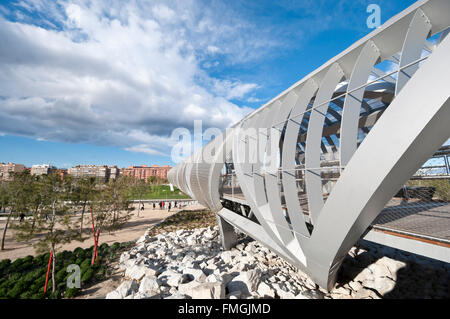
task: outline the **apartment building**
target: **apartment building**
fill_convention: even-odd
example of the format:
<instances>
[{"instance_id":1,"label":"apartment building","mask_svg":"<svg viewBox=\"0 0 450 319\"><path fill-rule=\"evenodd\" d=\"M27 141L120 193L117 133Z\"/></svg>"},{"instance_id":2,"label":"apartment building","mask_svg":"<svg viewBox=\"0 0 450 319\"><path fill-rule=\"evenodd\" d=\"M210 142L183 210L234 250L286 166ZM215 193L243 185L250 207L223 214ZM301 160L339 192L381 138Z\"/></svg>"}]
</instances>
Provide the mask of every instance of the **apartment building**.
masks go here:
<instances>
[{"instance_id":1,"label":"apartment building","mask_svg":"<svg viewBox=\"0 0 450 319\"><path fill-rule=\"evenodd\" d=\"M120 175L120 169L116 166L109 166L110 172L110 179L117 179Z\"/></svg>"},{"instance_id":2,"label":"apartment building","mask_svg":"<svg viewBox=\"0 0 450 319\"><path fill-rule=\"evenodd\" d=\"M19 173L24 171L26 167L22 164L10 163L1 163L0 166L0 180L5 181L7 181L11 179L11 173Z\"/></svg>"},{"instance_id":3,"label":"apartment building","mask_svg":"<svg viewBox=\"0 0 450 319\"><path fill-rule=\"evenodd\" d=\"M97 179L102 180L106 182L109 180L110 176L110 168L106 165L96 166L98 165L77 165L77 166L69 168L68 170L68 174L76 178L87 177L93 177Z\"/></svg>"},{"instance_id":4,"label":"apartment building","mask_svg":"<svg viewBox=\"0 0 450 319\"><path fill-rule=\"evenodd\" d=\"M56 171L56 167L52 166L49 164L45 164L41 165L32 165L31 170L31 175L38 175L36 176L45 175L49 175Z\"/></svg>"},{"instance_id":5,"label":"apartment building","mask_svg":"<svg viewBox=\"0 0 450 319\"><path fill-rule=\"evenodd\" d=\"M160 179L167 179L167 177L168 171L172 168L167 165L162 166L154 165L152 166L143 165L139 166L131 166L123 170L123 175L128 176L147 181L149 177L154 176Z\"/></svg>"}]
</instances>

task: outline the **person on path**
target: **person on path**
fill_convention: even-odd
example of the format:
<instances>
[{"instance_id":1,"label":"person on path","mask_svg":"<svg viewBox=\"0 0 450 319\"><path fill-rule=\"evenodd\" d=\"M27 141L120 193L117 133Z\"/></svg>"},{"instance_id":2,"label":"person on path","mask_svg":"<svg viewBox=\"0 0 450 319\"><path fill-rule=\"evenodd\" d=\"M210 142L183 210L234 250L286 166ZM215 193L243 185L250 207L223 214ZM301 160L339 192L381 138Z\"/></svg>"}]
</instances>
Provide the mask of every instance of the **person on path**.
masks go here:
<instances>
[{"instance_id":1,"label":"person on path","mask_svg":"<svg viewBox=\"0 0 450 319\"><path fill-rule=\"evenodd\" d=\"M171 208L171 202L169 202L168 205L168 212L170 212Z\"/></svg>"},{"instance_id":2,"label":"person on path","mask_svg":"<svg viewBox=\"0 0 450 319\"><path fill-rule=\"evenodd\" d=\"M153 204L153 210L155 210L156 205L154 201Z\"/></svg>"}]
</instances>

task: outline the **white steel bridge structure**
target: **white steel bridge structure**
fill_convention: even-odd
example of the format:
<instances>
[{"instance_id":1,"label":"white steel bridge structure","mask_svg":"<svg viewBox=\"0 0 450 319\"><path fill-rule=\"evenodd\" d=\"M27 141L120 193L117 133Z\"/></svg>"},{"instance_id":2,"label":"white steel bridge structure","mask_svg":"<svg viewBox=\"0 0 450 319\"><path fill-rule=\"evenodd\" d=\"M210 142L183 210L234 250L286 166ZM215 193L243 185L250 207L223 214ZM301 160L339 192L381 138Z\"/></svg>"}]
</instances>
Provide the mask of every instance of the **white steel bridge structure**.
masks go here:
<instances>
[{"instance_id":1,"label":"white steel bridge structure","mask_svg":"<svg viewBox=\"0 0 450 319\"><path fill-rule=\"evenodd\" d=\"M397 15L261 107L250 114L169 172L169 181L196 200L216 213L221 231L223 246L228 249L236 242L235 228L239 229L270 248L280 256L306 273L320 286L330 290L335 283L337 271L351 247L362 237L387 244L389 240L370 230L374 222L387 208L406 206L391 202L398 192L441 147L450 138L450 39L448 35L450 23L450 0L421 0ZM442 259L450 263L450 236L444 230L438 254L448 256ZM432 207L444 207L443 213L449 214L447 200L431 195L428 204ZM432 248L424 246L422 250L431 252Z\"/></svg>"}]
</instances>

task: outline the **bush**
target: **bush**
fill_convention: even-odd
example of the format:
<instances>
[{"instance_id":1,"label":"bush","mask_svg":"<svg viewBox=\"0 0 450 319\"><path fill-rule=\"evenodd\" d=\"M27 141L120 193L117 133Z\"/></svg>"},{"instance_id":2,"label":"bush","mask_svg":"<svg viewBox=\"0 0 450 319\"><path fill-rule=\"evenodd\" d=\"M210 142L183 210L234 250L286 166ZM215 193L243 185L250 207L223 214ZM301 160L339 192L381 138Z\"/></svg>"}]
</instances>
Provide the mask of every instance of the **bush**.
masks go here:
<instances>
[{"instance_id":1,"label":"bush","mask_svg":"<svg viewBox=\"0 0 450 319\"><path fill-rule=\"evenodd\" d=\"M55 278L56 283L60 283L65 281L64 280L67 274L66 269L65 267L64 269L62 269L56 273Z\"/></svg>"},{"instance_id":2,"label":"bush","mask_svg":"<svg viewBox=\"0 0 450 319\"><path fill-rule=\"evenodd\" d=\"M79 288L70 288L66 290L64 294L64 298L73 298L77 296L79 294L80 290Z\"/></svg>"},{"instance_id":3,"label":"bush","mask_svg":"<svg viewBox=\"0 0 450 319\"><path fill-rule=\"evenodd\" d=\"M29 291L28 291L26 292L25 292L20 295L20 299L32 299L33 293Z\"/></svg>"},{"instance_id":4,"label":"bush","mask_svg":"<svg viewBox=\"0 0 450 319\"><path fill-rule=\"evenodd\" d=\"M81 264L80 266L81 270L82 271L90 267L91 265L91 260L89 259L85 259Z\"/></svg>"},{"instance_id":5,"label":"bush","mask_svg":"<svg viewBox=\"0 0 450 319\"><path fill-rule=\"evenodd\" d=\"M94 274L94 270L91 268L89 268L83 273L81 278L81 282L84 283L90 282L92 279Z\"/></svg>"},{"instance_id":6,"label":"bush","mask_svg":"<svg viewBox=\"0 0 450 319\"><path fill-rule=\"evenodd\" d=\"M16 299L23 293L24 293L27 288L27 287L23 281L20 281L16 283L13 288L8 291L7 295L9 298Z\"/></svg>"},{"instance_id":7,"label":"bush","mask_svg":"<svg viewBox=\"0 0 450 319\"><path fill-rule=\"evenodd\" d=\"M38 292L32 295L31 298L32 299L44 299L45 297L45 293L44 295L43 291L39 292Z\"/></svg>"},{"instance_id":8,"label":"bush","mask_svg":"<svg viewBox=\"0 0 450 319\"><path fill-rule=\"evenodd\" d=\"M0 273L1 273L9 267L10 267L11 261L10 259L5 259L1 261L0 262Z\"/></svg>"},{"instance_id":9,"label":"bush","mask_svg":"<svg viewBox=\"0 0 450 319\"><path fill-rule=\"evenodd\" d=\"M82 257L82 258L86 257L84 256L85 254L85 250L83 248L79 247L77 247L73 252L76 257L78 258Z\"/></svg>"},{"instance_id":10,"label":"bush","mask_svg":"<svg viewBox=\"0 0 450 319\"><path fill-rule=\"evenodd\" d=\"M117 251L121 246L121 244L117 242L116 242L111 246L111 250L113 251Z\"/></svg>"},{"instance_id":11,"label":"bush","mask_svg":"<svg viewBox=\"0 0 450 319\"><path fill-rule=\"evenodd\" d=\"M45 282L44 284L39 284L35 282L36 283L34 283L30 286L29 291L33 293L34 294L38 293L40 289L44 286Z\"/></svg>"},{"instance_id":12,"label":"bush","mask_svg":"<svg viewBox=\"0 0 450 319\"><path fill-rule=\"evenodd\" d=\"M6 298L7 296L7 291L9 291L5 288L0 288L0 298Z\"/></svg>"},{"instance_id":13,"label":"bush","mask_svg":"<svg viewBox=\"0 0 450 319\"><path fill-rule=\"evenodd\" d=\"M59 299L61 298L61 294L60 290L56 289L58 290L55 290L55 292L51 292L49 296L50 299Z\"/></svg>"}]
</instances>

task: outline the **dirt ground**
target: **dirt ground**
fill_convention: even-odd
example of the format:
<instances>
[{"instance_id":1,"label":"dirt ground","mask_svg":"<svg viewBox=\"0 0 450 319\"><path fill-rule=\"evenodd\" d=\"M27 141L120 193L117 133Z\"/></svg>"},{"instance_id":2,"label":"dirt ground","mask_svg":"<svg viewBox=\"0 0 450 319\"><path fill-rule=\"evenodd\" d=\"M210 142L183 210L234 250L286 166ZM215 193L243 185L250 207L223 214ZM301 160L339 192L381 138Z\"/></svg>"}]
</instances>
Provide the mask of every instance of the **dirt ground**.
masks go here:
<instances>
[{"instance_id":1,"label":"dirt ground","mask_svg":"<svg viewBox=\"0 0 450 319\"><path fill-rule=\"evenodd\" d=\"M100 236L100 244L105 243L111 244L115 242L125 242L135 240L142 236L149 227L157 223L179 211L179 209L172 209L170 213L166 210L160 210L157 206L154 211L150 204L146 204L144 211L139 212L140 217L137 217L137 203L131 217L122 229L117 231L113 234L103 233ZM18 242L13 238L14 234L14 229L8 229L5 242L5 250L0 251L0 260L5 259L9 259L13 260L24 257L28 255L35 255L35 251L32 245L40 239L34 239L29 242ZM87 239L82 242L78 241L74 241L63 246L58 250L72 250L78 247L87 248L93 245L92 229L90 217L90 213L86 213L84 220L84 232ZM200 209L204 206L196 205L182 207L182 210ZM5 224L5 220L0 220L0 230L3 231Z\"/></svg>"}]
</instances>

